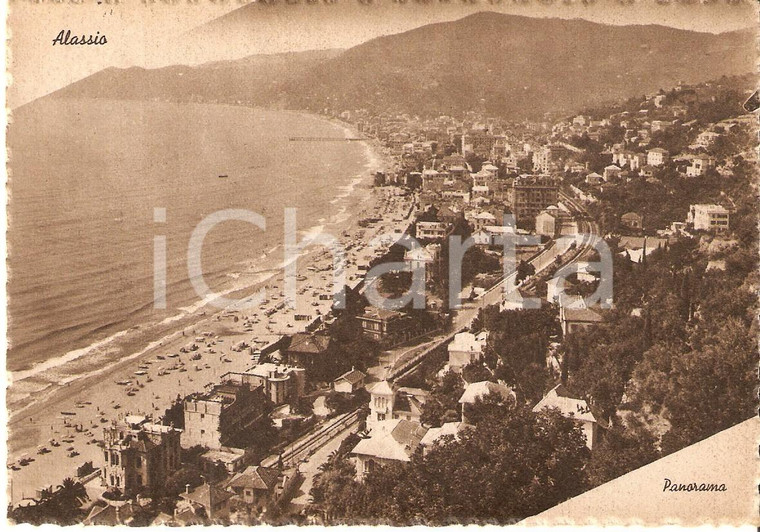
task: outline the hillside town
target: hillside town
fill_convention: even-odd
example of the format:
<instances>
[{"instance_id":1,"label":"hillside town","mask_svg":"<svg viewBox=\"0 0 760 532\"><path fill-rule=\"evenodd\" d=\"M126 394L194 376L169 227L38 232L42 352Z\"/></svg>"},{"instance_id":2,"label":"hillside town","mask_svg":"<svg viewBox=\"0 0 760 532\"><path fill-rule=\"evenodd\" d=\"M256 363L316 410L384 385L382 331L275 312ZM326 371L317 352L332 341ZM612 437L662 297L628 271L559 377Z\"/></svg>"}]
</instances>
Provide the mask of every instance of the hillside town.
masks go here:
<instances>
[{"instance_id":1,"label":"hillside town","mask_svg":"<svg viewBox=\"0 0 760 532\"><path fill-rule=\"evenodd\" d=\"M235 343L222 341L223 333L195 331L185 350L134 368L137 378L160 379L157 367L190 377L211 355L230 359L202 391L158 399L152 412L104 411L91 439L102 452L59 486L45 486L10 509L15 522L43 523L63 515L69 524L120 525L417 523L422 524L514 522L528 517L752 417L757 237L754 133L758 119L741 108L750 93L750 79L736 77L676 87L565 117L516 123L475 112L459 117L374 116L364 109L324 109L324 114L349 124L393 160L393 167L374 175L374 190L394 206L392 219L364 218L360 231L389 231L394 239L376 250L352 240L344 308L332 307L331 297L321 293L311 315L305 309L287 317L293 331L256 338L246 325L256 320L275 320L286 311L274 298L259 315L227 311L224 326L237 333ZM369 286L387 298L401 298L412 286L412 271L424 269L425 308L384 309L369 304ZM589 235L597 235L612 252L614 297L599 299L601 253ZM456 280L449 268L454 236L468 242ZM374 280L364 277L375 265L393 262L405 265ZM514 258L503 252L507 241L517 242ZM538 305L515 303L510 293ZM421 245L412 249L404 243L412 237Z\"/></svg>"}]
</instances>

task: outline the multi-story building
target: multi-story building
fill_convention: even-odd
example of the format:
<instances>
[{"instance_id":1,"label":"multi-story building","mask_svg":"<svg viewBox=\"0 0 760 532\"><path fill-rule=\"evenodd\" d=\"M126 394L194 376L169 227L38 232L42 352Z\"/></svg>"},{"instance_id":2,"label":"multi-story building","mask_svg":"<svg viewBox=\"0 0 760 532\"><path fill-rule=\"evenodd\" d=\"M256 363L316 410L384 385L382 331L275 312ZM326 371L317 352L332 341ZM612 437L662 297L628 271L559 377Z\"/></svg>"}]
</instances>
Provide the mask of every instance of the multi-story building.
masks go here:
<instances>
[{"instance_id":1,"label":"multi-story building","mask_svg":"<svg viewBox=\"0 0 760 532\"><path fill-rule=\"evenodd\" d=\"M362 327L364 335L378 342L390 342L403 340L411 335L414 325L414 320L406 314L400 312L372 307L368 307L362 315L357 317Z\"/></svg>"},{"instance_id":2,"label":"multi-story building","mask_svg":"<svg viewBox=\"0 0 760 532\"><path fill-rule=\"evenodd\" d=\"M108 487L117 489L129 496L154 489L162 485L171 474L180 468L181 455L180 436L182 431L171 426L156 424L148 417L139 415L131 415L122 420L104 428L104 453L105 463L102 470L102 479Z\"/></svg>"},{"instance_id":3,"label":"multi-story building","mask_svg":"<svg viewBox=\"0 0 760 532\"><path fill-rule=\"evenodd\" d=\"M472 130L462 135L462 150L464 154L468 153L472 153L486 157L490 156L492 150L498 138L485 130Z\"/></svg>"},{"instance_id":4,"label":"multi-story building","mask_svg":"<svg viewBox=\"0 0 760 532\"><path fill-rule=\"evenodd\" d=\"M387 381L381 381L368 388L370 395L370 412L367 417L367 427L371 429L383 421L402 419L419 423L422 412L422 406L428 397L428 392L422 389L406 387L397 387L392 385Z\"/></svg>"},{"instance_id":5,"label":"multi-story building","mask_svg":"<svg viewBox=\"0 0 760 532\"><path fill-rule=\"evenodd\" d=\"M534 171L546 174L558 169L559 165L559 162L569 154L569 150L564 145L558 144L552 144L550 145L542 146L533 153L532 159Z\"/></svg>"},{"instance_id":6,"label":"multi-story building","mask_svg":"<svg viewBox=\"0 0 760 532\"><path fill-rule=\"evenodd\" d=\"M572 223L572 219L569 213L562 210L555 205L551 205L542 211L536 216L535 223L535 234L547 236L553 238L561 233L562 229Z\"/></svg>"},{"instance_id":7,"label":"multi-story building","mask_svg":"<svg viewBox=\"0 0 760 532\"><path fill-rule=\"evenodd\" d=\"M710 156L703 155L699 155L692 158L689 165L686 169L686 175L689 177L698 177L704 175L710 169L715 168L715 158Z\"/></svg>"},{"instance_id":8,"label":"multi-story building","mask_svg":"<svg viewBox=\"0 0 760 532\"><path fill-rule=\"evenodd\" d=\"M244 372L230 372L222 375L221 380L256 388L261 386L266 396L274 405L278 405L296 400L306 392L306 372L304 368L272 363L264 363L255 365Z\"/></svg>"},{"instance_id":9,"label":"multi-story building","mask_svg":"<svg viewBox=\"0 0 760 532\"><path fill-rule=\"evenodd\" d=\"M469 332L462 332L455 335L453 341L448 344L448 369L460 374L465 366L480 360L487 343L488 335L488 331L482 331L476 335Z\"/></svg>"},{"instance_id":10,"label":"multi-story building","mask_svg":"<svg viewBox=\"0 0 760 532\"><path fill-rule=\"evenodd\" d=\"M512 211L517 222L528 220L533 221L538 214L547 207L557 203L560 183L559 179L546 175L524 175L515 179L512 186Z\"/></svg>"},{"instance_id":11,"label":"multi-story building","mask_svg":"<svg viewBox=\"0 0 760 532\"><path fill-rule=\"evenodd\" d=\"M711 204L693 204L690 207L687 217L687 223L692 224L695 230L714 231L724 231L729 229L730 211L721 205Z\"/></svg>"},{"instance_id":12,"label":"multi-story building","mask_svg":"<svg viewBox=\"0 0 760 532\"><path fill-rule=\"evenodd\" d=\"M447 236L450 228L449 224L443 222L427 221L421 221L416 223L416 236L418 239L429 240L442 240Z\"/></svg>"},{"instance_id":13,"label":"multi-story building","mask_svg":"<svg viewBox=\"0 0 760 532\"><path fill-rule=\"evenodd\" d=\"M235 382L235 379L228 379L220 384L208 386L206 392L193 394L184 399L184 418L185 428L182 438L183 447L191 447L198 445L213 449L219 449L224 446L234 446L234 440L240 436L265 414L267 407L267 401L264 391L264 386Z\"/></svg>"},{"instance_id":14,"label":"multi-story building","mask_svg":"<svg viewBox=\"0 0 760 532\"><path fill-rule=\"evenodd\" d=\"M571 419L577 422L580 426L585 437L587 446L590 450L598 442L599 436L599 424L597 418L585 400L569 392L563 384L560 384L547 393L537 405L533 409L534 412L540 412L545 409L557 409L563 417Z\"/></svg>"},{"instance_id":15,"label":"multi-story building","mask_svg":"<svg viewBox=\"0 0 760 532\"><path fill-rule=\"evenodd\" d=\"M661 148L655 148L647 151L647 165L656 167L664 164L668 161L669 157L668 151Z\"/></svg>"}]
</instances>

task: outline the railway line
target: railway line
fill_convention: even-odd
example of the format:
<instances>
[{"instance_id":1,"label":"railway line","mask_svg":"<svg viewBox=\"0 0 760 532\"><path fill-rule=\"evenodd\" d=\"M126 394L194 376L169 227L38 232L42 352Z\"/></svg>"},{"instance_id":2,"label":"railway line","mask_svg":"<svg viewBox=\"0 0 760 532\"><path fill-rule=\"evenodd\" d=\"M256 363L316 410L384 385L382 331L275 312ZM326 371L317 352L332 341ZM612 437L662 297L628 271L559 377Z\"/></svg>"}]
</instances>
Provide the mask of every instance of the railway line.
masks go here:
<instances>
[{"instance_id":1,"label":"railway line","mask_svg":"<svg viewBox=\"0 0 760 532\"><path fill-rule=\"evenodd\" d=\"M576 234L576 246L562 251L558 251L556 243L540 252L529 261L536 269L536 273L518 287L529 291L534 288L540 273L555 263L557 256L561 259L558 269L579 260L586 252L592 249L598 234L598 227L596 223L587 219L588 214L579 202L564 192L560 190L560 198L570 209L575 216L577 225ZM468 328L477 315L480 309L501 302L505 283L510 283L514 286L517 273L516 271L505 276L485 293L476 300L474 305L460 309L454 321L454 332L444 336L437 342L424 351L405 363L402 367L392 369L388 376L391 381L400 379L414 372L421 362L434 350L452 339L455 334Z\"/></svg>"},{"instance_id":2,"label":"railway line","mask_svg":"<svg viewBox=\"0 0 760 532\"><path fill-rule=\"evenodd\" d=\"M338 433L343 431L359 421L359 408L341 415L332 420L328 421L325 425L309 432L284 449L282 453L275 455L271 455L262 461L261 465L265 467L275 467L280 460L285 464L298 462L312 454Z\"/></svg>"},{"instance_id":3,"label":"railway line","mask_svg":"<svg viewBox=\"0 0 760 532\"><path fill-rule=\"evenodd\" d=\"M596 223L587 219L587 213L580 203L564 192L560 192L560 198L570 209L576 218L577 227L576 234L577 238L575 248L570 247L564 250L559 250L556 243L540 252L529 261L536 267L536 274L519 286L524 289L534 289L539 274L555 263L557 257L560 257L560 268L579 260L588 250L592 249L599 230ZM456 333L466 330L481 308L501 302L503 286L508 282L514 284L517 272L511 272L479 298L474 305L463 308L458 311L454 324L454 331L442 336L421 352L397 367L393 367L387 375L387 380L396 381L414 372L425 358L433 351L451 340ZM281 459L283 463L296 463L311 455L336 435L359 422L359 408L334 419L304 435L298 440L284 449L282 453L268 457L260 464L267 467L275 466Z\"/></svg>"}]
</instances>

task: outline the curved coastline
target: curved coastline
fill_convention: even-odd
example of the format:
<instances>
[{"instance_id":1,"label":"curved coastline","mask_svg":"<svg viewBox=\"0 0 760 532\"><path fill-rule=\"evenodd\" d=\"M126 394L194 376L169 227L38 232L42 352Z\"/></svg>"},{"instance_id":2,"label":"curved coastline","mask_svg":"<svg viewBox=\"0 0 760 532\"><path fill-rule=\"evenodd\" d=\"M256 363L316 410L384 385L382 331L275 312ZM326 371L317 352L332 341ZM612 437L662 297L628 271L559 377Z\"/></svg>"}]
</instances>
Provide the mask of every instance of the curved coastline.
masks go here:
<instances>
[{"instance_id":1,"label":"curved coastline","mask_svg":"<svg viewBox=\"0 0 760 532\"><path fill-rule=\"evenodd\" d=\"M183 309L178 313L157 323L136 325L112 334L106 338L94 340L91 345L69 351L58 357L37 363L30 368L9 374L10 385L8 391L9 424L13 426L13 440L19 439L15 435L29 431L18 426L21 420L38 415L51 405L69 399L97 381L118 372L123 366L150 355L154 351L177 337L183 329L191 327L202 327L205 322L225 311L201 303ZM367 206L365 202L353 200L353 196L366 193L372 182L372 171L388 167L391 163L368 141L362 141L365 151L365 168L346 185L340 186L341 194L337 194L334 201L345 203L334 220L319 219L323 226L328 226L336 235L352 226L361 215L350 206ZM249 271L235 277L238 282L220 294L235 297L243 297L266 285L276 274L279 265L278 245L259 259L264 267L257 270L273 272L251 284L246 283ZM97 354L104 358L116 358L112 362L81 374L68 375L62 378L58 375L46 377L46 373L59 372L67 366ZM290 110L277 110L281 112L316 118L342 128L347 137L358 134L349 124L312 113ZM300 257L301 270L315 250L310 250ZM25 392L20 389L26 384L30 391Z\"/></svg>"}]
</instances>

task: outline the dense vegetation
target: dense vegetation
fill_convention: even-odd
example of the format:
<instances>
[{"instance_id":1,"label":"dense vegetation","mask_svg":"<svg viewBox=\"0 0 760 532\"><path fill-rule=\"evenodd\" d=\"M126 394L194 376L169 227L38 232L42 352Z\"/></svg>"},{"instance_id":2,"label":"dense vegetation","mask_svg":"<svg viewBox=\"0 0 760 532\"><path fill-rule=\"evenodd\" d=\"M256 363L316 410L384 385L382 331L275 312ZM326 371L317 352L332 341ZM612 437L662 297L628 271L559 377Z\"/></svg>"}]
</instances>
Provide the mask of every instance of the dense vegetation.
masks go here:
<instances>
[{"instance_id":1,"label":"dense vegetation","mask_svg":"<svg viewBox=\"0 0 760 532\"><path fill-rule=\"evenodd\" d=\"M510 523L542 511L585 489L584 467L588 458L588 451L579 428L556 412L534 413L522 406L498 404L491 398L475 407L481 410L477 425L461 432L456 440L450 437L445 445L437 446L424 456L417 452L408 463L398 463L377 469L370 474L364 483L356 482L354 465L345 459L334 460L315 478L311 511L320 514L329 524L385 523L397 525L423 524L440 525L455 523Z\"/></svg>"}]
</instances>

